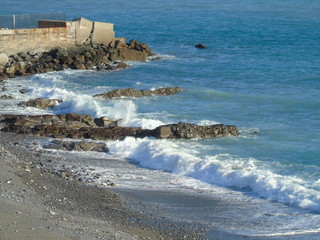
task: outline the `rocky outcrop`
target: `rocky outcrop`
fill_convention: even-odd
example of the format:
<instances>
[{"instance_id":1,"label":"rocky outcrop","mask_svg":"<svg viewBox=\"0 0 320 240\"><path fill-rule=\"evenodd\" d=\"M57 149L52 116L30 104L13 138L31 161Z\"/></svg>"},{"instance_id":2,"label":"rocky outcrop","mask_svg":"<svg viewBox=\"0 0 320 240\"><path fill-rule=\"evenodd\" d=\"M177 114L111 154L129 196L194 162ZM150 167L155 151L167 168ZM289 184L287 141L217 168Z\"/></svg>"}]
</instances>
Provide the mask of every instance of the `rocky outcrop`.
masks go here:
<instances>
[{"instance_id":1,"label":"rocky outcrop","mask_svg":"<svg viewBox=\"0 0 320 240\"><path fill-rule=\"evenodd\" d=\"M18 105L18 106L23 107L33 107L43 109L50 108L55 106L62 102L62 100L58 99L51 99L39 98L35 98L37 99L33 99L26 101L20 102Z\"/></svg>"},{"instance_id":2,"label":"rocky outcrop","mask_svg":"<svg viewBox=\"0 0 320 240\"><path fill-rule=\"evenodd\" d=\"M43 148L48 149L64 150L71 151L87 151L104 152L108 152L108 149L105 143L86 142L86 141L77 142L63 141L59 140L55 140L46 145L43 145Z\"/></svg>"},{"instance_id":3,"label":"rocky outcrop","mask_svg":"<svg viewBox=\"0 0 320 240\"><path fill-rule=\"evenodd\" d=\"M95 95L94 97L100 97L109 99L113 98L126 97L139 97L155 95L162 95L164 96L169 95L173 95L181 91L182 91L182 89L178 87L164 87L166 88L161 88L154 90L137 90L132 88L122 89L118 89L105 93Z\"/></svg>"},{"instance_id":4,"label":"rocky outcrop","mask_svg":"<svg viewBox=\"0 0 320 240\"><path fill-rule=\"evenodd\" d=\"M163 139L184 138L190 139L191 138L213 138L231 136L235 136L240 135L236 127L228 125L218 124L207 126L201 126L189 123L179 122L180 123L160 126L153 130L153 136L157 138Z\"/></svg>"},{"instance_id":5,"label":"rocky outcrop","mask_svg":"<svg viewBox=\"0 0 320 240\"><path fill-rule=\"evenodd\" d=\"M82 45L68 49L60 48L54 48L49 51L44 52L40 49L31 51L26 53L22 52L12 55L6 58L6 56L2 56L0 60L3 66L0 66L0 79L4 79L7 77L12 77L25 75L29 75L54 71L60 71L69 68L74 69L93 70L96 66L98 70L106 69L107 70L115 70L122 69L127 67L123 63L116 66L110 65L111 62L118 61L146 61L148 56L152 55L151 49L146 44L133 40L126 44L112 46L99 45Z\"/></svg>"},{"instance_id":6,"label":"rocky outcrop","mask_svg":"<svg viewBox=\"0 0 320 240\"><path fill-rule=\"evenodd\" d=\"M188 123L182 123L160 126L153 130L145 129L138 127L123 127L117 126L117 121L113 121L105 117L99 118L94 118L89 115L73 114L47 115L32 116L20 115L4 115L0 116L0 126L3 127L2 131L9 132L13 132L23 134L31 134L39 136L45 136L59 138L90 139L97 140L120 139L130 136L138 138L148 137L163 138L178 138L211 138L233 136L240 135L236 127L221 124L208 126L200 126Z\"/></svg>"}]
</instances>

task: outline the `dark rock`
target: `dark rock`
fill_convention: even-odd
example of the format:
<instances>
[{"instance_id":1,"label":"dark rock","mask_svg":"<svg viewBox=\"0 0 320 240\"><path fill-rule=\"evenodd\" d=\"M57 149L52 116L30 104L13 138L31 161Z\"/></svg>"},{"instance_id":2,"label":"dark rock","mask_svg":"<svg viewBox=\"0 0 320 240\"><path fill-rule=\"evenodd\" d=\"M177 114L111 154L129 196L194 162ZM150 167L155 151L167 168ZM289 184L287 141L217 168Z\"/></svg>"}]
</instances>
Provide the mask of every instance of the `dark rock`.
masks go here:
<instances>
[{"instance_id":1,"label":"dark rock","mask_svg":"<svg viewBox=\"0 0 320 240\"><path fill-rule=\"evenodd\" d=\"M131 49L133 49L137 51L146 52L148 57L152 55L152 51L147 44L139 42L139 41L134 40L130 40L129 45L128 43L128 48Z\"/></svg>"},{"instance_id":2,"label":"dark rock","mask_svg":"<svg viewBox=\"0 0 320 240\"><path fill-rule=\"evenodd\" d=\"M7 89L8 88L4 87L3 86L2 91L7 91Z\"/></svg>"},{"instance_id":3,"label":"dark rock","mask_svg":"<svg viewBox=\"0 0 320 240\"><path fill-rule=\"evenodd\" d=\"M194 46L197 48L202 49L204 49L208 47L202 44L198 44Z\"/></svg>"},{"instance_id":4,"label":"dark rock","mask_svg":"<svg viewBox=\"0 0 320 240\"><path fill-rule=\"evenodd\" d=\"M182 91L182 89L178 87L168 87L164 88L160 88L155 90L137 90L132 88L122 89L118 89L105 93L95 95L94 97L101 97L111 99L109 98L129 97L138 97L156 95L164 95L162 96L169 95L173 95L181 91Z\"/></svg>"},{"instance_id":5,"label":"dark rock","mask_svg":"<svg viewBox=\"0 0 320 240\"><path fill-rule=\"evenodd\" d=\"M103 152L107 152L109 151L105 143L85 142L86 141L76 142L62 141L58 140L54 140L47 145L44 145L43 148L48 149L64 150L71 151L90 151Z\"/></svg>"},{"instance_id":6,"label":"dark rock","mask_svg":"<svg viewBox=\"0 0 320 240\"><path fill-rule=\"evenodd\" d=\"M73 113L71 114L49 115L30 116L24 115L0 115L0 124L3 128L2 131L9 132L13 132L23 134L30 134L40 136L45 136L59 138L90 139L97 140L120 139L130 136L138 138L148 137L163 138L178 138L210 138L234 136L239 135L238 129L234 126L220 124L208 126L200 126L188 123L182 123L160 126L153 130L145 129L138 127L120 127L116 125L117 121L112 121L105 118L95 119L89 115L82 115Z\"/></svg>"},{"instance_id":7,"label":"dark rock","mask_svg":"<svg viewBox=\"0 0 320 240\"><path fill-rule=\"evenodd\" d=\"M18 106L23 107L32 107L44 109L53 107L57 105L63 101L59 99L51 99L39 98L35 98L37 99L32 99L27 101L21 102L18 105Z\"/></svg>"},{"instance_id":8,"label":"dark rock","mask_svg":"<svg viewBox=\"0 0 320 240\"><path fill-rule=\"evenodd\" d=\"M114 65L107 64L106 69L106 70L110 70L112 71L124 69L130 67L129 65L124 62L122 62L118 63L118 64L114 66Z\"/></svg>"},{"instance_id":9,"label":"dark rock","mask_svg":"<svg viewBox=\"0 0 320 240\"><path fill-rule=\"evenodd\" d=\"M9 95L2 95L0 98L0 100L11 100L15 98Z\"/></svg>"},{"instance_id":10,"label":"dark rock","mask_svg":"<svg viewBox=\"0 0 320 240\"><path fill-rule=\"evenodd\" d=\"M105 117L96 118L94 119L94 123L99 127L108 127L106 128L116 127L118 125L118 121L120 120L114 121L112 120L107 117L103 116Z\"/></svg>"},{"instance_id":11,"label":"dark rock","mask_svg":"<svg viewBox=\"0 0 320 240\"><path fill-rule=\"evenodd\" d=\"M27 92L27 90L25 89L21 89L18 91L22 94L26 94Z\"/></svg>"},{"instance_id":12,"label":"dark rock","mask_svg":"<svg viewBox=\"0 0 320 240\"><path fill-rule=\"evenodd\" d=\"M172 124L160 126L153 130L153 136L160 139L165 138L170 138L168 139L177 138L188 138L186 139L195 138L212 138L232 136L238 136L239 132L235 126L229 125L218 124L209 126L201 126L188 123L180 122L177 124Z\"/></svg>"}]
</instances>

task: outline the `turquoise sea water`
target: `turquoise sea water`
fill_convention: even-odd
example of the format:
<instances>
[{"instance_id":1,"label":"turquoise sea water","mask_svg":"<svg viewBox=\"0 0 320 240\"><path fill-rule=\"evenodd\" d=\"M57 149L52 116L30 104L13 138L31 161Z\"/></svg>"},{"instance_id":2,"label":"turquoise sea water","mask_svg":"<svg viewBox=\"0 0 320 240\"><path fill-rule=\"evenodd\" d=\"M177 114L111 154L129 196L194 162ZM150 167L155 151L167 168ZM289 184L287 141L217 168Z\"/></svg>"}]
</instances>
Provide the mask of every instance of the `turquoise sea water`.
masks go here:
<instances>
[{"instance_id":1,"label":"turquoise sea water","mask_svg":"<svg viewBox=\"0 0 320 240\"><path fill-rule=\"evenodd\" d=\"M62 97L66 102L54 109L53 113L70 112L88 113L97 116L106 115L115 119L123 118L122 125L152 128L162 124L183 121L206 125L215 123L234 124L241 130L241 136L234 138L184 141L173 141L148 139L136 140L129 138L120 142L107 142L114 157L128 157L141 167L162 170L199 180L193 187L197 189L202 182L244 193L250 197L263 199L268 202L279 203L312 216L313 223L305 223L303 230L313 231L319 225L320 201L320 133L320 55L320 2L311 0L303 1L262 1L244 0L222 1L217 0L183 1L99 1L66 0L62 2L3 0L0 15L65 11L68 19L83 17L93 20L115 23L116 36L146 42L157 53L164 58L160 61L150 61L146 63L130 63L133 67L124 71L98 73L100 72L70 71L44 74L17 80L28 84L30 92L25 98L42 97ZM176 96L107 101L93 99L91 95L122 87L134 87L140 89L150 89L167 86L179 86L186 90ZM3 102L2 112L35 112L31 109L21 109ZM193 46L198 43L206 44L209 49L197 49ZM12 79L13 92L17 87Z\"/></svg>"}]
</instances>

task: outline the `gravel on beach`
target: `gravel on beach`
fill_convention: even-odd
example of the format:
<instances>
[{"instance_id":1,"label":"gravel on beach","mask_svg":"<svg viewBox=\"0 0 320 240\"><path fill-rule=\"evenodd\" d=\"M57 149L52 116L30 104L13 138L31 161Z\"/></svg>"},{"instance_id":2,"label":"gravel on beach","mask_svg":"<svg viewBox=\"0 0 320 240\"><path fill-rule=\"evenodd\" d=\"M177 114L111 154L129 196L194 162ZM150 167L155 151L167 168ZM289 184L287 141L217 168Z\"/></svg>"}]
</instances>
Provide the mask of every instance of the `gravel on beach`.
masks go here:
<instances>
[{"instance_id":1,"label":"gravel on beach","mask_svg":"<svg viewBox=\"0 0 320 240\"><path fill-rule=\"evenodd\" d=\"M55 161L52 158L30 149L26 146L33 141L34 137L0 132L0 239L131 239L203 239L203 231L195 227L186 227L177 223L152 216L147 212L135 211L130 205L137 204L115 192L106 188L89 185L83 182L65 178L54 173L53 169L48 169L44 163ZM73 158L68 161L75 161Z\"/></svg>"}]
</instances>

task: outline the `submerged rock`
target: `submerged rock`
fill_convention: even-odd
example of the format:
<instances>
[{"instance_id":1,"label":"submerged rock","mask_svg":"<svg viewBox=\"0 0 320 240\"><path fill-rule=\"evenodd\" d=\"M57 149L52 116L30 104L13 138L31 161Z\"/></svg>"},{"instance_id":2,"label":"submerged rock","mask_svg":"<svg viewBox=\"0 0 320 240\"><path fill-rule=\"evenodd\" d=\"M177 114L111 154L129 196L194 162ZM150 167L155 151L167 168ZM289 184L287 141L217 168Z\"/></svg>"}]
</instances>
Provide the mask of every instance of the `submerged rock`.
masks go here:
<instances>
[{"instance_id":1,"label":"submerged rock","mask_svg":"<svg viewBox=\"0 0 320 240\"><path fill-rule=\"evenodd\" d=\"M33 99L26 101L20 102L18 105L18 106L23 107L33 107L43 109L50 108L55 106L62 102L62 100L58 99L51 99L39 98L35 98L37 99Z\"/></svg>"},{"instance_id":2,"label":"submerged rock","mask_svg":"<svg viewBox=\"0 0 320 240\"><path fill-rule=\"evenodd\" d=\"M64 150L71 151L89 151L104 152L108 152L108 148L107 148L106 144L102 143L86 142L85 141L77 142L72 142L66 141L54 140L48 144L43 146L43 148L48 149Z\"/></svg>"},{"instance_id":3,"label":"submerged rock","mask_svg":"<svg viewBox=\"0 0 320 240\"><path fill-rule=\"evenodd\" d=\"M118 89L105 93L95 95L94 97L101 97L111 99L111 98L130 97L139 97L155 95L162 95L164 96L169 95L173 95L183 90L181 89L183 88L175 87L164 87L166 88L161 88L154 90L138 90L131 88L122 89Z\"/></svg>"}]
</instances>

